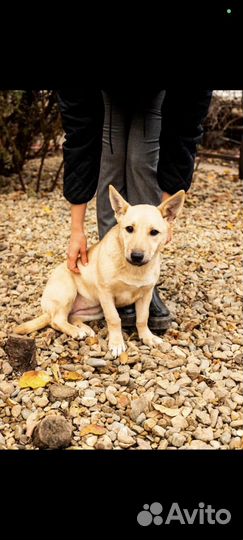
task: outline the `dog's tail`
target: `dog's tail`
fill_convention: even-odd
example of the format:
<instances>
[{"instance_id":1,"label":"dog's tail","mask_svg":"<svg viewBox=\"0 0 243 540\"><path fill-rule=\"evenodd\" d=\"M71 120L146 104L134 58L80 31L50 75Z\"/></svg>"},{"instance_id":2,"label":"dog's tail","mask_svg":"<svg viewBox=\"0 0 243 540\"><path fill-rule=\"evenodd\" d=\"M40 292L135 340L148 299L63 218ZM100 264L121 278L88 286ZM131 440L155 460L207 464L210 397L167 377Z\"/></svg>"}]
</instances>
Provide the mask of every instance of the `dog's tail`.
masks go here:
<instances>
[{"instance_id":1,"label":"dog's tail","mask_svg":"<svg viewBox=\"0 0 243 540\"><path fill-rule=\"evenodd\" d=\"M47 326L51 322L51 318L49 314L45 313L40 316L34 319L20 325L13 329L13 332L19 334L27 334L33 332L33 331L41 329Z\"/></svg>"}]
</instances>

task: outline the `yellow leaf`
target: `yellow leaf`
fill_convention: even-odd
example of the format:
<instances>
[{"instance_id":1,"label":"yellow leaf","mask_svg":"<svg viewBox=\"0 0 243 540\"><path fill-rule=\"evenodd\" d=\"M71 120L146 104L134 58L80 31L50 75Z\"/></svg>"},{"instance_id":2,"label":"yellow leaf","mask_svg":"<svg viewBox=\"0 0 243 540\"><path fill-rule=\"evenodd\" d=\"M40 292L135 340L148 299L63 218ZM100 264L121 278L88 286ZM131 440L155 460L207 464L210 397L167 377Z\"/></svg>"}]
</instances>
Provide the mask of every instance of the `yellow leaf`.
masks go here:
<instances>
[{"instance_id":1,"label":"yellow leaf","mask_svg":"<svg viewBox=\"0 0 243 540\"><path fill-rule=\"evenodd\" d=\"M52 212L52 209L48 206L44 206L43 209L44 212L48 214Z\"/></svg>"},{"instance_id":2,"label":"yellow leaf","mask_svg":"<svg viewBox=\"0 0 243 540\"><path fill-rule=\"evenodd\" d=\"M85 341L85 343L89 346L93 346L91 345L97 344L99 343L98 339L95 335L94 337L87 337Z\"/></svg>"},{"instance_id":3,"label":"yellow leaf","mask_svg":"<svg viewBox=\"0 0 243 540\"><path fill-rule=\"evenodd\" d=\"M83 436L89 434L99 435L103 435L106 431L107 430L103 427L95 424L90 424L86 426L80 431L80 436Z\"/></svg>"},{"instance_id":4,"label":"yellow leaf","mask_svg":"<svg viewBox=\"0 0 243 540\"><path fill-rule=\"evenodd\" d=\"M51 251L48 251L46 254L46 256L51 257L55 256L53 255L55 254Z\"/></svg>"},{"instance_id":5,"label":"yellow leaf","mask_svg":"<svg viewBox=\"0 0 243 540\"><path fill-rule=\"evenodd\" d=\"M233 226L235 225L230 222L227 223L227 228L231 230L232 230L236 227Z\"/></svg>"},{"instance_id":6,"label":"yellow leaf","mask_svg":"<svg viewBox=\"0 0 243 540\"><path fill-rule=\"evenodd\" d=\"M19 384L20 388L24 388L28 387L35 388L43 387L51 381L51 377L44 371L26 371L19 380Z\"/></svg>"},{"instance_id":7,"label":"yellow leaf","mask_svg":"<svg viewBox=\"0 0 243 540\"><path fill-rule=\"evenodd\" d=\"M63 375L64 380L74 381L79 380L83 380L84 378L81 374L76 371L65 371Z\"/></svg>"},{"instance_id":8,"label":"yellow leaf","mask_svg":"<svg viewBox=\"0 0 243 540\"><path fill-rule=\"evenodd\" d=\"M122 364L126 364L128 361L128 354L125 352L123 352L119 357L120 363Z\"/></svg>"},{"instance_id":9,"label":"yellow leaf","mask_svg":"<svg viewBox=\"0 0 243 540\"><path fill-rule=\"evenodd\" d=\"M59 367L60 366L55 365L51 366L51 367L54 377L55 380L58 384L60 379L60 374Z\"/></svg>"},{"instance_id":10,"label":"yellow leaf","mask_svg":"<svg viewBox=\"0 0 243 540\"><path fill-rule=\"evenodd\" d=\"M177 416L180 412L181 411L177 408L168 408L158 404L152 403L153 407L157 410L163 414L165 414L171 417Z\"/></svg>"}]
</instances>

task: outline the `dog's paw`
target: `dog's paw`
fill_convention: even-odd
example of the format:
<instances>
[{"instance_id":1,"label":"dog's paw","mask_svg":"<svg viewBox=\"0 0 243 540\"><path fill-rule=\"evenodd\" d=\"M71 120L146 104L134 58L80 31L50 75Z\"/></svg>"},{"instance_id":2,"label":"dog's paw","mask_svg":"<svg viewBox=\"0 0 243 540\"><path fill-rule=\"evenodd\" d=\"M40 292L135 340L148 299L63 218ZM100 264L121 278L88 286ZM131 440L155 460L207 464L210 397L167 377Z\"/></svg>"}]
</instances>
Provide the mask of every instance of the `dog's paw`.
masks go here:
<instances>
[{"instance_id":1,"label":"dog's paw","mask_svg":"<svg viewBox=\"0 0 243 540\"><path fill-rule=\"evenodd\" d=\"M163 342L162 338L158 337L159 336L153 335L151 332L151 335L146 337L142 338L142 340L144 344L150 346L148 347L152 347L156 345L162 344Z\"/></svg>"},{"instance_id":2,"label":"dog's paw","mask_svg":"<svg viewBox=\"0 0 243 540\"><path fill-rule=\"evenodd\" d=\"M77 335L77 339L79 339L81 340L87 337L87 336L92 337L96 336L95 335L95 333L92 328L91 329L88 325L84 325L83 323L82 327L77 329L78 330Z\"/></svg>"},{"instance_id":3,"label":"dog's paw","mask_svg":"<svg viewBox=\"0 0 243 540\"><path fill-rule=\"evenodd\" d=\"M120 356L120 354L126 350L126 347L124 342L122 339L122 341L117 343L110 341L109 342L109 350L114 358L116 358Z\"/></svg>"},{"instance_id":4,"label":"dog's paw","mask_svg":"<svg viewBox=\"0 0 243 540\"><path fill-rule=\"evenodd\" d=\"M93 329L87 325L87 327L85 324L86 329L85 327L86 336L90 337L94 337L96 335Z\"/></svg>"}]
</instances>

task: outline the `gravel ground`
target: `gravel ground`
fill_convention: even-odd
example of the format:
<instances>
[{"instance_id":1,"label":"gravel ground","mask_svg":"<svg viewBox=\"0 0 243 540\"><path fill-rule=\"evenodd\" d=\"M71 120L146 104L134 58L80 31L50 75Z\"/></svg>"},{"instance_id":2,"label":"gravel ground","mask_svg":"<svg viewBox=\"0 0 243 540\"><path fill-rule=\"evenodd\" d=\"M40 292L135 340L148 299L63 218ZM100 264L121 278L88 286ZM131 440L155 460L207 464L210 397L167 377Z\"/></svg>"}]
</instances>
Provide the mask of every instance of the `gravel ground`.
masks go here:
<instances>
[{"instance_id":1,"label":"gravel ground","mask_svg":"<svg viewBox=\"0 0 243 540\"><path fill-rule=\"evenodd\" d=\"M123 333L128 349L119 359L113 361L107 349L107 333L104 321L90 323L97 335L97 340L76 341L49 328L33 333L37 347L37 368L49 374L51 381L44 387L35 389L19 387L19 377L14 372L4 351L5 342L16 324L40 314L40 296L50 272L65 256L70 229L69 205L63 197L60 188L51 194L34 195L31 186L36 173L36 163L31 161L24 173L28 181L28 196L12 189L15 179L2 188L0 198L0 213L2 217L0 232L0 260L1 264L0 295L1 312L0 317L0 449L32 449L31 425L49 413L59 412L72 423L73 431L70 449L243 449L243 394L242 350L243 340L242 317L242 218L240 211L242 196L242 184L233 165L209 161L201 163L195 174L193 186L187 197L183 214L175 228L173 242L167 246L161 258L160 292L173 316L172 326L163 337L164 341L158 348L150 349L139 341L136 332ZM94 200L89 206L87 224L89 244L97 242L95 206ZM50 175L60 158L49 158L46 175ZM53 382L60 385L57 399Z\"/></svg>"}]
</instances>

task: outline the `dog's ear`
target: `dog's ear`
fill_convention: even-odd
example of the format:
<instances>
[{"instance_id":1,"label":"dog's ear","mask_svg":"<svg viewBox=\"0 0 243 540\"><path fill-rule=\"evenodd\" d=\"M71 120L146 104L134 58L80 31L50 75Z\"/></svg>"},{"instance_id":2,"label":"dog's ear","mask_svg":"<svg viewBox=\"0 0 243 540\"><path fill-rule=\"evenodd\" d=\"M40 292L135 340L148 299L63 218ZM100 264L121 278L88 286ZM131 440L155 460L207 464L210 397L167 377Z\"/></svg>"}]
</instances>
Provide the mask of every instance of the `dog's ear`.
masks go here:
<instances>
[{"instance_id":1,"label":"dog's ear","mask_svg":"<svg viewBox=\"0 0 243 540\"><path fill-rule=\"evenodd\" d=\"M109 188L109 196L111 205L113 210L114 210L116 218L118 218L125 214L129 206L129 205L112 185L110 183Z\"/></svg>"},{"instance_id":2,"label":"dog's ear","mask_svg":"<svg viewBox=\"0 0 243 540\"><path fill-rule=\"evenodd\" d=\"M164 219L170 223L172 222L178 217L182 210L184 204L185 198L185 192L184 190L180 190L172 196L167 199L161 204L158 207Z\"/></svg>"}]
</instances>

